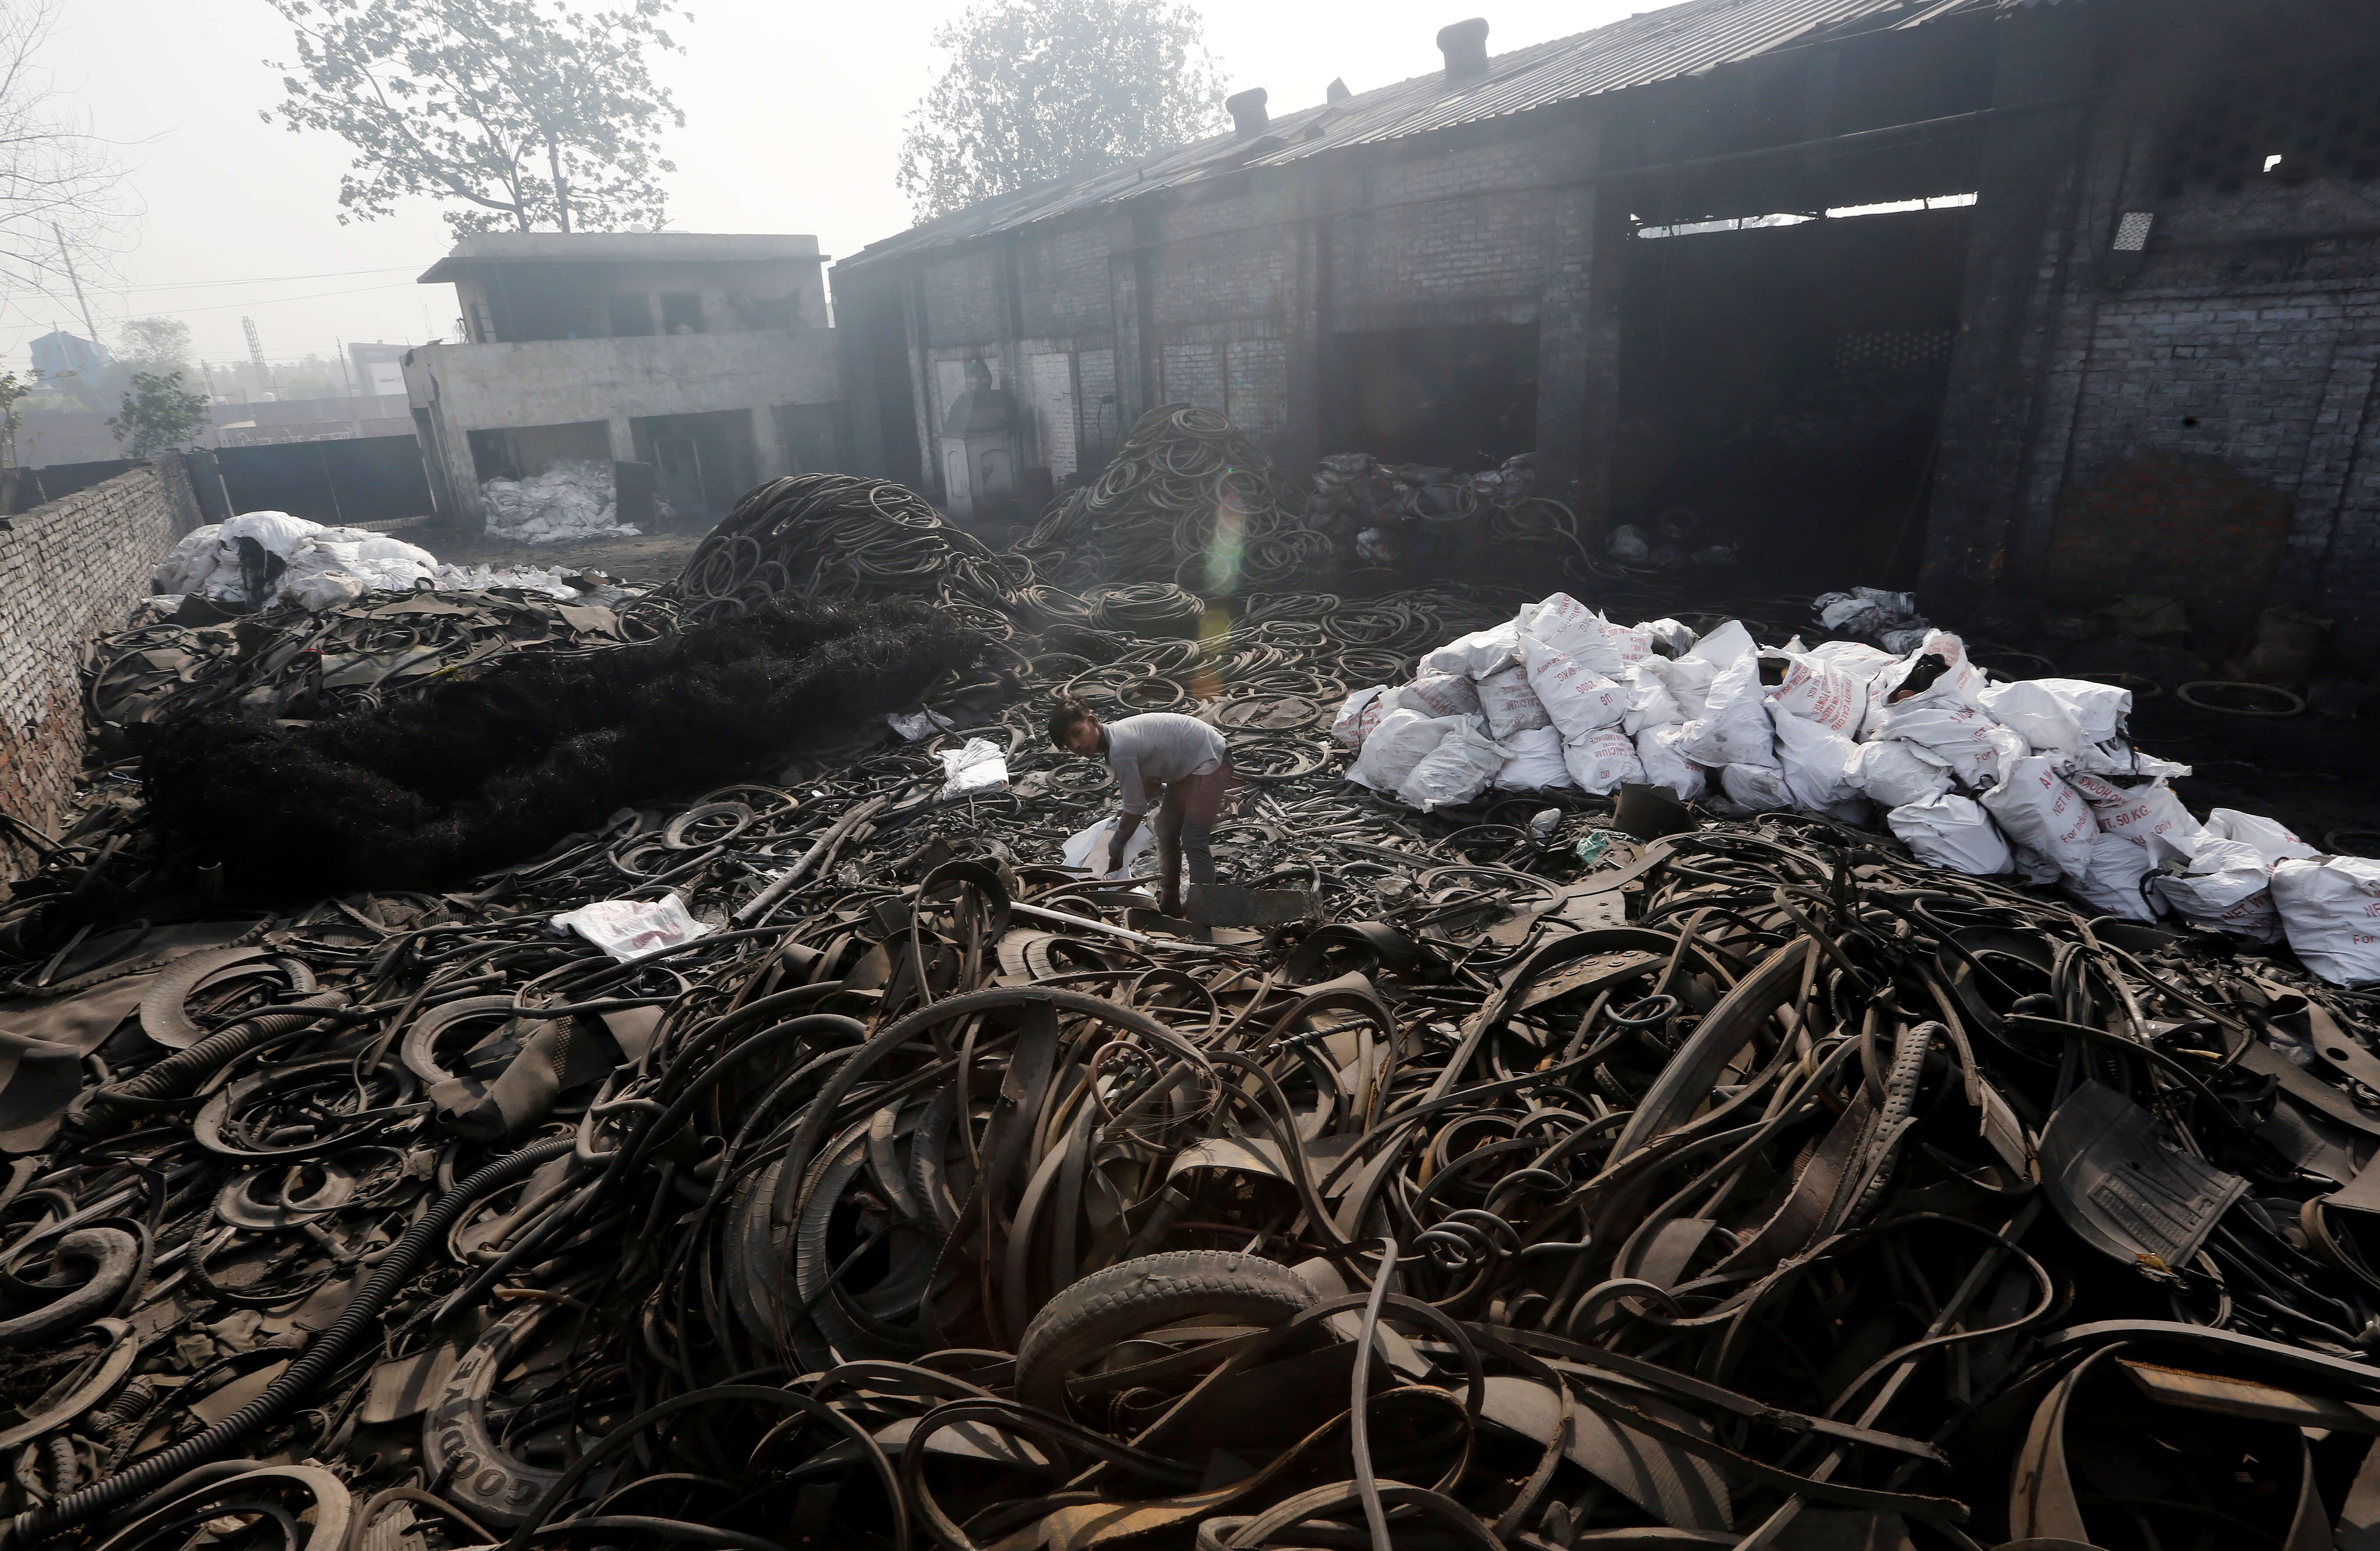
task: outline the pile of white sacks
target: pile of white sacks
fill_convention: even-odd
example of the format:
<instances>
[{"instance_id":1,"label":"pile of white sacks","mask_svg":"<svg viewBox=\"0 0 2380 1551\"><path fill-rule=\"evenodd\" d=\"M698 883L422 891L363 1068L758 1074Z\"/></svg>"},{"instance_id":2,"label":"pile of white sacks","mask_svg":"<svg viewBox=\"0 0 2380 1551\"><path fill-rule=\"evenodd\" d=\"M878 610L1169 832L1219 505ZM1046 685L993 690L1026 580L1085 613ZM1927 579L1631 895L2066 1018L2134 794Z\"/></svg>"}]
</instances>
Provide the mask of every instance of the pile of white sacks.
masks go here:
<instances>
[{"instance_id":1,"label":"pile of white sacks","mask_svg":"<svg viewBox=\"0 0 2380 1551\"><path fill-rule=\"evenodd\" d=\"M563 461L524 480L492 479L480 486L487 510L486 533L513 542L543 544L640 535L642 530L616 522L614 471L610 465L589 461Z\"/></svg>"},{"instance_id":2,"label":"pile of white sacks","mask_svg":"<svg viewBox=\"0 0 2380 1551\"><path fill-rule=\"evenodd\" d=\"M2146 922L2168 915L2267 943L2287 939L2310 969L2336 983L2380 983L2380 861L2323 856L2276 822L2219 808L2199 822L2166 784L2189 768L2140 753L2128 741L2129 690L2063 678L1997 682L1969 661L1958 636L1935 630L1900 655L1852 641L1763 650L1732 620L1701 638L1671 618L1622 627L1560 592L1497 628L1465 636L1421 657L1413 683L1357 690L1341 707L1332 732L1357 752L1347 777L1425 811L1474 800L1490 788L1519 791L1573 787L1602 795L1645 781L1732 815L1797 808L1859 824L1880 817L1920 861L1967 873L2056 885L2095 913Z\"/></svg>"},{"instance_id":3,"label":"pile of white sacks","mask_svg":"<svg viewBox=\"0 0 2380 1551\"><path fill-rule=\"evenodd\" d=\"M279 511L243 513L224 523L201 526L184 537L152 574L152 597L145 602L152 614L166 617L192 592L230 606L254 608L294 603L316 613L349 602L371 591L414 592L424 580L440 591L513 587L569 600L582 595L555 571L536 567L503 570L441 564L430 552L389 536L362 530L329 527ZM249 596L239 540L249 539L284 564L261 598Z\"/></svg>"}]
</instances>

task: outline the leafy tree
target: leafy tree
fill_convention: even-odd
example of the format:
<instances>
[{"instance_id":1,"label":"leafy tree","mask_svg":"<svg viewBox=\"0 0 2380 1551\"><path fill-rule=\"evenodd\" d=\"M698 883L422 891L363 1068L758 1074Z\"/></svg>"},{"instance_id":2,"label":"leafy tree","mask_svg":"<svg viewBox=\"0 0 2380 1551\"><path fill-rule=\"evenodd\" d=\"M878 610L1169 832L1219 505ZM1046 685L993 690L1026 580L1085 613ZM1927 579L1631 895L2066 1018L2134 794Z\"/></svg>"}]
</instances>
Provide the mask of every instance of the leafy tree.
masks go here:
<instances>
[{"instance_id":1,"label":"leafy tree","mask_svg":"<svg viewBox=\"0 0 2380 1551\"><path fill-rule=\"evenodd\" d=\"M16 436L23 422L23 417L18 402L34 391L35 383L29 378L20 378L15 372L0 372L0 467L15 467L18 461Z\"/></svg>"},{"instance_id":2,"label":"leafy tree","mask_svg":"<svg viewBox=\"0 0 2380 1551\"><path fill-rule=\"evenodd\" d=\"M92 403L90 395L90 385L79 381L79 374L71 373L56 376L37 372L29 373L29 389L47 383L51 387L23 407L37 415L80 413L92 413L104 405Z\"/></svg>"},{"instance_id":3,"label":"leafy tree","mask_svg":"<svg viewBox=\"0 0 2380 1551\"><path fill-rule=\"evenodd\" d=\"M1179 0L979 0L956 22L939 29L933 42L951 60L910 118L897 180L920 220L1062 176L1092 173L1206 136L1221 128L1222 77L1204 46L1200 14Z\"/></svg>"},{"instance_id":4,"label":"leafy tree","mask_svg":"<svg viewBox=\"0 0 2380 1551\"><path fill-rule=\"evenodd\" d=\"M653 82L645 59L648 48L683 52L662 25L674 9L667 0L629 0L624 8L581 13L553 0L268 0L296 30L297 66L283 66L285 98L276 112L291 131L325 130L345 138L359 153L340 183L341 224L391 215L398 197L420 195L456 204L444 217L455 233L554 226L563 231L662 225L667 199L656 175L676 171L656 150L662 128L686 122L669 92Z\"/></svg>"},{"instance_id":5,"label":"leafy tree","mask_svg":"<svg viewBox=\"0 0 2380 1551\"><path fill-rule=\"evenodd\" d=\"M188 368L193 358L193 334L189 325L175 318L159 316L129 319L119 328L117 360L133 370L162 372Z\"/></svg>"},{"instance_id":6,"label":"leafy tree","mask_svg":"<svg viewBox=\"0 0 2380 1551\"><path fill-rule=\"evenodd\" d=\"M324 398L344 397L346 389L337 363L310 353L300 361L286 368L281 375L281 391L285 397L294 398Z\"/></svg>"},{"instance_id":7,"label":"leafy tree","mask_svg":"<svg viewBox=\"0 0 2380 1551\"><path fill-rule=\"evenodd\" d=\"M136 371L130 390L124 394L118 414L105 422L128 457L138 459L193 441L209 421L209 400L205 394L182 388L183 372L177 369L163 375Z\"/></svg>"}]
</instances>

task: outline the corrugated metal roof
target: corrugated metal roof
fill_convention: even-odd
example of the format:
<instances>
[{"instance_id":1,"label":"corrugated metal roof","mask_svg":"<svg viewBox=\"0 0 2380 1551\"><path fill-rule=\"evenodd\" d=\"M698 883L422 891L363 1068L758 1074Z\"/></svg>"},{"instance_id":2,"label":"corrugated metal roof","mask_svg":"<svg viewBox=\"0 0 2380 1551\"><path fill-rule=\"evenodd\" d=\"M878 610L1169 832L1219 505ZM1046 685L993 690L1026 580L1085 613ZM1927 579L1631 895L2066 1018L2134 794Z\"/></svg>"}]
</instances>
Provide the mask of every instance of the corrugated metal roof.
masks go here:
<instances>
[{"instance_id":1,"label":"corrugated metal roof","mask_svg":"<svg viewBox=\"0 0 2380 1551\"><path fill-rule=\"evenodd\" d=\"M1377 143L1515 115L1584 98L1694 75L1828 35L1910 28L1956 14L2030 3L2034 0L1689 0L1604 27L1494 56L1483 77L1450 84L1441 70L1330 104L1276 116L1265 135L1248 142L1221 135L1135 165L1080 178L1060 180L974 205L867 248L844 263L855 266L930 249L1256 166L1281 166L1343 147Z\"/></svg>"}]
</instances>

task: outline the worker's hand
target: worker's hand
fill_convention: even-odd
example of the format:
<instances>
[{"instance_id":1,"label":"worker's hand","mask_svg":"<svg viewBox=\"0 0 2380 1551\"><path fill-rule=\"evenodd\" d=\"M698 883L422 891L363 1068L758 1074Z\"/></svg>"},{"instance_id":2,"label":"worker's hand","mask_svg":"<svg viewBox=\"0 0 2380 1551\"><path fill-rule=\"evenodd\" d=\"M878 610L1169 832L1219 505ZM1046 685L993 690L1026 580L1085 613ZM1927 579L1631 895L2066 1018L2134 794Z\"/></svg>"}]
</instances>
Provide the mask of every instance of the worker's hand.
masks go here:
<instances>
[{"instance_id":1,"label":"worker's hand","mask_svg":"<svg viewBox=\"0 0 2380 1551\"><path fill-rule=\"evenodd\" d=\"M1123 865L1123 845L1119 841L1111 841L1107 849L1106 865L1104 871L1106 874L1112 874L1121 871Z\"/></svg>"}]
</instances>

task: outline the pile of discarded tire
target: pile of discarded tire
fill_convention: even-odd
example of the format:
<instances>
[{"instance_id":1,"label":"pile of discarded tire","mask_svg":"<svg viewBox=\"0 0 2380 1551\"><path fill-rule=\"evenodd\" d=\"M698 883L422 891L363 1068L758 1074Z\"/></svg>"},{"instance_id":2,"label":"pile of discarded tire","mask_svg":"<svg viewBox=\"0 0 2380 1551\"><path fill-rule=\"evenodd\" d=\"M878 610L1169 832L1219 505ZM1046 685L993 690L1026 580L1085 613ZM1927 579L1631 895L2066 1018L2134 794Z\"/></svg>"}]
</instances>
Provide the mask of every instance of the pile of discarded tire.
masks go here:
<instances>
[{"instance_id":1,"label":"pile of discarded tire","mask_svg":"<svg viewBox=\"0 0 2380 1551\"><path fill-rule=\"evenodd\" d=\"M1003 637L1014 682L970 678L928 697L947 728L815 755L769 780L650 804L443 893L371 891L249 910L123 882L138 803L95 803L2 907L0 1369L15 1544L507 1546L1462 1546L2318 1545L2370 1501L2380 1391L2380 1190L2362 1181L2380 1135L2376 1007L2267 945L2086 913L2048 891L1926 867L1888 835L1794 812L1727 819L1680 805L1656 824L1581 790L1495 794L1427 813L1346 784L1329 725L1352 689L1408 680L1422 652L1511 617L1522 599L1452 590L1360 601L1259 597L1205 641L1133 638L1082 621ZM1185 927L1058 858L1111 803L1102 769L1051 751L1038 724L1059 682L1108 709L1191 707L1230 729L1248 785L1215 847L1233 881L1309 891L1311 918L1261 930ZM950 792L941 758L978 740L1002 756L1006 785Z\"/></svg>"}]
</instances>

